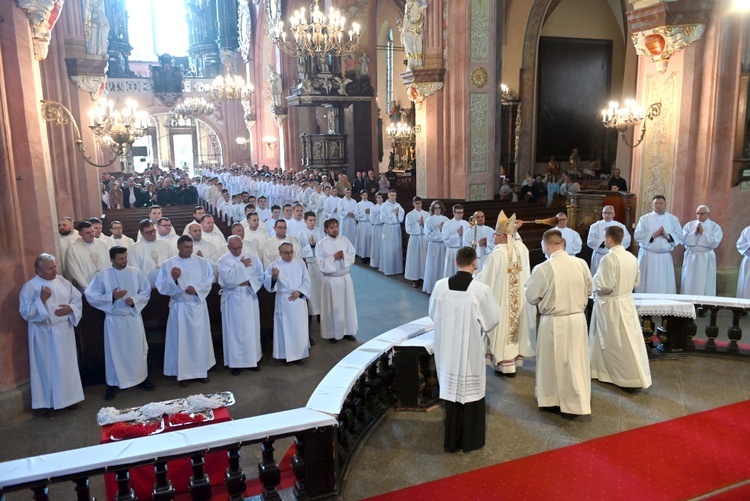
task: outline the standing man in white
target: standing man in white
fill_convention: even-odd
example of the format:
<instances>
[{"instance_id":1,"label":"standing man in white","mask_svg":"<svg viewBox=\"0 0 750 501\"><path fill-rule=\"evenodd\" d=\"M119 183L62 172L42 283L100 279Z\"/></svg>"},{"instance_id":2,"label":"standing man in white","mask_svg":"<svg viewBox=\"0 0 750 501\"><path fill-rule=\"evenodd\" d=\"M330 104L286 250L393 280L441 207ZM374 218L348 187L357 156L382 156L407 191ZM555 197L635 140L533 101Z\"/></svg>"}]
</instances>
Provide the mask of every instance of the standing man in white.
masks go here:
<instances>
[{"instance_id":1,"label":"standing man in white","mask_svg":"<svg viewBox=\"0 0 750 501\"><path fill-rule=\"evenodd\" d=\"M424 228L425 220L430 216L427 212L422 210L422 198L416 195L413 199L413 205L414 209L407 214L405 218L405 228L406 232L409 236L407 247L405 268L404 273L404 278L413 282L413 287L420 289L423 283L425 268L427 249L427 244L424 237Z\"/></svg>"},{"instance_id":2,"label":"standing man in white","mask_svg":"<svg viewBox=\"0 0 750 501\"><path fill-rule=\"evenodd\" d=\"M396 190L390 190L388 194L388 200L381 206L380 216L381 222L384 223L383 232L383 241L380 258L379 270L387 276L402 274L404 270L403 265L403 258L401 224L404 220L405 212L401 205L396 201L397 195Z\"/></svg>"},{"instance_id":3,"label":"standing man in white","mask_svg":"<svg viewBox=\"0 0 750 501\"><path fill-rule=\"evenodd\" d=\"M452 207L453 219L444 223L441 235L445 246L445 259L442 277L448 277L453 276L457 270L455 262L456 253L463 243L463 236L469 229L469 223L463 220L464 209L462 205L457 204Z\"/></svg>"},{"instance_id":4,"label":"standing man in white","mask_svg":"<svg viewBox=\"0 0 750 501\"><path fill-rule=\"evenodd\" d=\"M357 204L355 211L355 217L357 221L356 240L352 242L355 246L356 253L361 257L364 264L370 261L373 232L373 226L370 220L370 215L371 211L374 206L373 202L368 200L368 194L366 190L362 190L360 194L361 200Z\"/></svg>"},{"instance_id":5,"label":"standing man in white","mask_svg":"<svg viewBox=\"0 0 750 501\"><path fill-rule=\"evenodd\" d=\"M355 250L351 242L344 236L339 234L339 225L335 219L330 219L325 222L325 229L327 236L318 243L315 250L317 263L323 278L321 293L321 337L335 343L341 339L356 340L358 328L358 322L353 283L350 276L349 271L355 260Z\"/></svg>"},{"instance_id":6,"label":"standing man in white","mask_svg":"<svg viewBox=\"0 0 750 501\"><path fill-rule=\"evenodd\" d=\"M222 288L221 303L224 364L231 369L232 375L239 375L243 367L255 371L261 370L258 364L263 355L261 346L259 305L257 294L262 284L264 272L260 258L243 251L243 242L240 236L232 235L227 240L227 252L218 261L219 284Z\"/></svg>"},{"instance_id":7,"label":"standing man in white","mask_svg":"<svg viewBox=\"0 0 750 501\"><path fill-rule=\"evenodd\" d=\"M681 294L715 296L717 272L715 250L721 242L723 235L721 227L709 218L709 208L705 205L700 205L696 210L697 219L689 222L684 226L682 236L683 244L686 250L683 260L681 283Z\"/></svg>"},{"instance_id":8,"label":"standing man in white","mask_svg":"<svg viewBox=\"0 0 750 501\"><path fill-rule=\"evenodd\" d=\"M750 226L747 226L742 232L736 244L736 247L739 253L743 256L739 272L736 298L741 298L750 299Z\"/></svg>"},{"instance_id":9,"label":"standing man in white","mask_svg":"<svg viewBox=\"0 0 750 501\"><path fill-rule=\"evenodd\" d=\"M565 250L569 255L574 256L578 255L582 249L582 240L578 232L567 227L567 214L562 212L561 212L556 215L558 222L556 229L560 232L565 241ZM542 241L542 248L544 252L544 241ZM546 256L550 254L545 252Z\"/></svg>"},{"instance_id":10,"label":"standing man in white","mask_svg":"<svg viewBox=\"0 0 750 501\"><path fill-rule=\"evenodd\" d=\"M50 420L56 418L56 410L67 408L76 410L80 408L79 402L84 398L78 366L74 328L81 319L82 307L82 295L68 280L57 274L57 265L55 257L44 252L37 257L34 264L36 276L24 284L21 290L19 299L21 316L28 322L28 340L30 363L30 382L32 401L32 409L46 409L45 417Z\"/></svg>"},{"instance_id":11,"label":"standing man in white","mask_svg":"<svg viewBox=\"0 0 750 501\"><path fill-rule=\"evenodd\" d=\"M593 285L596 297L591 318L589 346L592 378L626 388L648 388L652 383L648 357L632 293L639 281L638 260L621 245L624 233L621 227L611 226L606 229L605 236L606 247L610 250L602 259L599 269L593 279Z\"/></svg>"},{"instance_id":12,"label":"standing man in white","mask_svg":"<svg viewBox=\"0 0 750 501\"><path fill-rule=\"evenodd\" d=\"M483 267L489 256L495 247L494 238L495 233L492 228L485 225L485 214L481 211L476 211L473 216L474 225L463 235L463 245L473 247L477 253L477 271L482 271Z\"/></svg>"},{"instance_id":13,"label":"standing man in white","mask_svg":"<svg viewBox=\"0 0 750 501\"><path fill-rule=\"evenodd\" d=\"M302 247L300 258L304 260L307 266L311 284L310 293L308 297L308 313L310 317L315 316L320 320L321 310L321 299L323 276L318 265L315 255L315 249L319 242L325 238L325 234L323 229L317 225L315 212L307 211L305 215L306 228L297 235L297 237ZM310 342L311 346L315 344L314 340L310 336Z\"/></svg>"},{"instance_id":14,"label":"standing man in white","mask_svg":"<svg viewBox=\"0 0 750 501\"><path fill-rule=\"evenodd\" d=\"M380 265L380 259L382 251L383 241L383 233L384 225L380 218L380 214L383 204L383 194L377 193L375 197L375 204L370 210L369 218L372 225L372 233L370 253L370 266L378 269Z\"/></svg>"},{"instance_id":15,"label":"standing man in white","mask_svg":"<svg viewBox=\"0 0 750 501\"><path fill-rule=\"evenodd\" d=\"M432 293L433 288L437 281L443 278L443 273L445 266L445 247L442 237L442 229L444 225L448 220L443 214L445 210L443 203L439 200L435 200L431 203L429 211L430 215L425 222L425 239L427 243L427 253L425 265L425 273L423 283L422 291L429 294Z\"/></svg>"},{"instance_id":16,"label":"standing man in white","mask_svg":"<svg viewBox=\"0 0 750 501\"><path fill-rule=\"evenodd\" d=\"M652 201L653 211L640 217L634 233L634 238L640 246L638 257L640 276L640 283L635 292L676 294L676 282L672 252L676 246L682 243L682 228L678 219L666 211L666 198L662 195L656 195Z\"/></svg>"},{"instance_id":17,"label":"standing man in white","mask_svg":"<svg viewBox=\"0 0 750 501\"><path fill-rule=\"evenodd\" d=\"M144 273L134 267L128 266L128 249L116 245L109 250L110 259L112 266L98 273L86 289L85 293L88 303L105 313L104 332L105 373L107 386L104 399L109 401L115 398L118 389L125 389L138 385L149 391L155 390L154 386L148 378L147 358L148 348L141 312L148 303L151 293L151 286Z\"/></svg>"},{"instance_id":18,"label":"standing man in white","mask_svg":"<svg viewBox=\"0 0 750 501\"><path fill-rule=\"evenodd\" d=\"M352 198L352 192L351 188L347 187L344 190L344 198L339 199L338 206L338 217L340 222L341 232L343 236L344 236L352 242L356 241L357 223L355 211L357 207L357 201Z\"/></svg>"},{"instance_id":19,"label":"standing man in white","mask_svg":"<svg viewBox=\"0 0 750 501\"><path fill-rule=\"evenodd\" d=\"M215 360L206 298L214 280L214 274L211 264L206 260L193 254L193 239L188 235L182 235L178 241L178 255L169 259L161 265L156 282L156 286L160 294L170 296L169 311L165 344L164 375L176 377L181 387L189 386L191 380L196 379L203 383L208 383L208 370L215 365Z\"/></svg>"},{"instance_id":20,"label":"standing man in white","mask_svg":"<svg viewBox=\"0 0 750 501\"><path fill-rule=\"evenodd\" d=\"M626 250L630 247L631 239L630 234L623 224L615 220L615 211L613 206L608 205L603 207L602 212L602 219L591 225L589 231L587 241L587 246L593 250L592 254L590 267L592 275L596 274L599 264L603 258L609 251L605 244L605 230L611 226L619 226L623 231L624 235L621 246Z\"/></svg>"}]
</instances>

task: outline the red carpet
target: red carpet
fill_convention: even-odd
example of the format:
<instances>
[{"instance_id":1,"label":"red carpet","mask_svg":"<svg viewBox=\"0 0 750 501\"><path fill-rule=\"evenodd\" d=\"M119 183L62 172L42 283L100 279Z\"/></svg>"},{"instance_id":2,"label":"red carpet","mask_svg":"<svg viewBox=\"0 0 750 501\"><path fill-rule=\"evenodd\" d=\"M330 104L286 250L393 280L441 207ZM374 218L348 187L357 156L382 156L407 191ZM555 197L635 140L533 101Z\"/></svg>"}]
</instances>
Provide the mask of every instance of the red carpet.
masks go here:
<instances>
[{"instance_id":1,"label":"red carpet","mask_svg":"<svg viewBox=\"0 0 750 501\"><path fill-rule=\"evenodd\" d=\"M612 500L682 500L713 493L712 499L729 500L750 499L750 486L744 484L750 477L750 400L739 403L628 431L423 484L375 497L370 500L475 500L479 499Z\"/></svg>"}]
</instances>

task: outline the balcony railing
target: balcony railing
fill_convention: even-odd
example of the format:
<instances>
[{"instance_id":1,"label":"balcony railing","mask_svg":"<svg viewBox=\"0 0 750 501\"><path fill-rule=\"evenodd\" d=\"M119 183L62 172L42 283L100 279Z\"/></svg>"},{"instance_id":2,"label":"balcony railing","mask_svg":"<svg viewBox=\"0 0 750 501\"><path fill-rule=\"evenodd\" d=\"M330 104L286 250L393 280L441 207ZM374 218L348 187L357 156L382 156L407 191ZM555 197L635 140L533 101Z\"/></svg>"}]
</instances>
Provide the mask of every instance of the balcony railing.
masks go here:
<instances>
[{"instance_id":1,"label":"balcony railing","mask_svg":"<svg viewBox=\"0 0 750 501\"><path fill-rule=\"evenodd\" d=\"M108 93L117 94L146 94L153 93L153 87L151 78L108 78L106 85ZM204 94L209 90L212 83L212 79L190 78L183 78L182 87L182 93L199 95Z\"/></svg>"}]
</instances>

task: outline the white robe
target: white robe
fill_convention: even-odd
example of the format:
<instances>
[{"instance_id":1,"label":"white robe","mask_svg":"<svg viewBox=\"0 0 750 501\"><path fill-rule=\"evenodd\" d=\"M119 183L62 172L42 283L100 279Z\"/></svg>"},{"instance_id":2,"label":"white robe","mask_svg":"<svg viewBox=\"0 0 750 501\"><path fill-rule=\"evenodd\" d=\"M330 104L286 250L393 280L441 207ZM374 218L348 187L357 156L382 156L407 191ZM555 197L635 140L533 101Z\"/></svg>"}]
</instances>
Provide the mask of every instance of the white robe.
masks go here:
<instances>
[{"instance_id":1,"label":"white robe","mask_svg":"<svg viewBox=\"0 0 750 501\"><path fill-rule=\"evenodd\" d=\"M427 251L427 245L424 236L424 222L429 216L429 212L413 210L408 213L405 218L405 229L409 237L407 245L406 260L404 271L404 278L408 280L416 281L424 278L425 267ZM422 223L419 222L421 217Z\"/></svg>"},{"instance_id":2,"label":"white robe","mask_svg":"<svg viewBox=\"0 0 750 501\"><path fill-rule=\"evenodd\" d=\"M324 205L325 219L335 218L340 219L338 212L338 205L340 198L334 195L332 195L325 199Z\"/></svg>"},{"instance_id":3,"label":"white robe","mask_svg":"<svg viewBox=\"0 0 750 501\"><path fill-rule=\"evenodd\" d=\"M369 201L359 201L355 210L355 217L357 221L357 227L355 244L356 254L363 258L370 258L372 242L373 226L370 220L370 215L375 204ZM366 212L368 209L370 212Z\"/></svg>"},{"instance_id":4,"label":"white robe","mask_svg":"<svg viewBox=\"0 0 750 501\"><path fill-rule=\"evenodd\" d=\"M137 242L129 249L128 256L128 261L130 265L141 270L149 281L152 287L156 287L156 279L159 269L164 262L175 255L176 252L166 241L158 239L150 243L144 239Z\"/></svg>"},{"instance_id":5,"label":"white robe","mask_svg":"<svg viewBox=\"0 0 750 501\"><path fill-rule=\"evenodd\" d=\"M750 226L747 226L742 232L740 237L736 243L736 247L738 251L743 257L739 272L736 298L741 298L750 299Z\"/></svg>"},{"instance_id":6,"label":"white robe","mask_svg":"<svg viewBox=\"0 0 750 501\"><path fill-rule=\"evenodd\" d=\"M95 238L91 244L87 244L79 237L68 249L65 260L65 277L78 288L82 291L87 287L93 278L98 272L111 266L111 262L109 256L109 246L104 242Z\"/></svg>"},{"instance_id":7,"label":"white robe","mask_svg":"<svg viewBox=\"0 0 750 501\"><path fill-rule=\"evenodd\" d=\"M249 242L252 247L254 248L257 255L262 257L262 251L266 242L267 242L270 236L265 225L260 224L256 230L252 230L248 228L245 228L244 242Z\"/></svg>"},{"instance_id":8,"label":"white robe","mask_svg":"<svg viewBox=\"0 0 750 501\"><path fill-rule=\"evenodd\" d=\"M469 222L462 220L456 220L455 218L445 222L442 232L442 238L446 249L445 254L445 259L443 273L443 277L449 277L455 274L457 270L455 262L456 254L458 250L463 244L463 237L468 231L470 227ZM459 228L463 228L463 232L460 236L458 232Z\"/></svg>"},{"instance_id":9,"label":"white robe","mask_svg":"<svg viewBox=\"0 0 750 501\"><path fill-rule=\"evenodd\" d=\"M44 408L61 409L82 401L84 397L78 366L74 328L81 319L82 309L81 294L69 281L58 275L52 280L45 280L37 275L22 286L19 299L21 316L28 322L28 342L30 365L30 381L33 409ZM59 317L54 314L61 304L67 304L74 310L66 316ZM51 296L44 304L41 300L40 295L42 286L51 288Z\"/></svg>"},{"instance_id":10,"label":"white robe","mask_svg":"<svg viewBox=\"0 0 750 501\"><path fill-rule=\"evenodd\" d=\"M383 204L376 204L371 209L370 216L369 218L372 225L372 232L370 252L370 267L379 268L380 262L380 257L382 252L383 240L383 233L384 225L380 219L380 212Z\"/></svg>"},{"instance_id":11,"label":"white robe","mask_svg":"<svg viewBox=\"0 0 750 501\"><path fill-rule=\"evenodd\" d=\"M321 228L315 227L313 231L306 229L300 232L297 236L302 249L299 257L306 262L311 283L310 292L308 299L308 311L309 315L321 315L321 297L323 280L323 276L319 268L315 255L315 248L311 243L311 236L316 245L327 236Z\"/></svg>"},{"instance_id":12,"label":"white robe","mask_svg":"<svg viewBox=\"0 0 750 501\"><path fill-rule=\"evenodd\" d=\"M590 268L592 275L596 274L600 263L603 257L610 251L604 246L605 234L606 229L611 226L619 226L624 232L622 244L623 248L627 250L630 246L631 242L631 237L629 232L623 224L615 220L608 222L600 220L590 226L587 241L587 246L593 250L592 254Z\"/></svg>"},{"instance_id":13,"label":"white robe","mask_svg":"<svg viewBox=\"0 0 750 501\"><path fill-rule=\"evenodd\" d=\"M102 233L95 239L99 240L103 242L110 248L115 246L115 243L112 237L108 236L103 233Z\"/></svg>"},{"instance_id":14,"label":"white robe","mask_svg":"<svg viewBox=\"0 0 750 501\"><path fill-rule=\"evenodd\" d=\"M379 270L386 275L397 275L403 273L403 258L401 224L404 219L405 214L403 209L399 203L383 202L381 207L380 216L381 222L384 223L381 252L379 266Z\"/></svg>"},{"instance_id":15,"label":"white robe","mask_svg":"<svg viewBox=\"0 0 750 501\"><path fill-rule=\"evenodd\" d=\"M77 230L73 230L70 234L64 236L57 234L57 237L59 245L59 255L57 256L58 268L58 273L64 276L65 268L65 259L67 251L71 244L76 241L79 237Z\"/></svg>"},{"instance_id":16,"label":"white robe","mask_svg":"<svg viewBox=\"0 0 750 501\"><path fill-rule=\"evenodd\" d=\"M634 233L634 238L640 246L638 256L640 275L640 283L635 292L676 294L676 283L672 252L676 246L682 242L682 228L678 220L674 215L667 213L660 215L655 212L651 212L642 216L639 220ZM672 241L662 236L658 236L651 241L652 236L662 225Z\"/></svg>"},{"instance_id":17,"label":"white robe","mask_svg":"<svg viewBox=\"0 0 750 501\"><path fill-rule=\"evenodd\" d=\"M123 235L118 239L110 236L112 246L119 246L124 247L128 249L135 243L133 239L125 235Z\"/></svg>"},{"instance_id":18,"label":"white robe","mask_svg":"<svg viewBox=\"0 0 750 501\"><path fill-rule=\"evenodd\" d=\"M138 385L148 377L147 360L148 347L141 313L150 299L151 285L143 273L137 268L129 266L121 271L112 267L97 274L84 292L89 304L105 313L104 330L104 343L106 384L124 389ZM128 295L113 302L113 293L116 288L128 291ZM124 301L131 297L135 306L131 307Z\"/></svg>"},{"instance_id":19,"label":"white robe","mask_svg":"<svg viewBox=\"0 0 750 501\"><path fill-rule=\"evenodd\" d=\"M306 229L306 224L303 218L299 220L292 218L287 221L287 234L291 235L296 236L302 231Z\"/></svg>"},{"instance_id":20,"label":"white robe","mask_svg":"<svg viewBox=\"0 0 750 501\"><path fill-rule=\"evenodd\" d=\"M592 280L587 263L581 259L570 256L562 250L552 254L548 260L535 267L526 284L525 296L531 305L537 305L540 315L537 331L537 353L536 396L539 408L559 406L562 412L582 415L591 414L591 379L586 320L584 312L592 290Z\"/></svg>"},{"instance_id":21,"label":"white robe","mask_svg":"<svg viewBox=\"0 0 750 501\"><path fill-rule=\"evenodd\" d=\"M478 226L476 225L463 235L463 246L468 246L475 247L477 255L477 271L481 271L490 254L491 254L495 247L494 240L494 229L484 225ZM483 238L487 238L485 246L478 245L479 243ZM476 240L476 245L473 244Z\"/></svg>"},{"instance_id":22,"label":"white robe","mask_svg":"<svg viewBox=\"0 0 750 501\"><path fill-rule=\"evenodd\" d=\"M300 259L295 258L290 263L280 259L271 263L266 269L264 281L264 287L270 292L275 292L275 300L273 346L273 357L277 359L284 359L289 362L307 358L309 354L309 332L307 303L304 298L310 293L310 282L306 264ZM294 291L298 291L304 296L292 301L288 300ZM272 271L275 266L280 271L275 284L272 279Z\"/></svg>"},{"instance_id":23,"label":"white robe","mask_svg":"<svg viewBox=\"0 0 750 501\"><path fill-rule=\"evenodd\" d=\"M442 238L442 231L439 225L448 221L448 217L441 215L431 215L425 222L425 239L427 243L427 252L425 264L425 272L422 290L428 294L432 293L433 288L436 282L444 277L445 263L445 245Z\"/></svg>"},{"instance_id":24,"label":"white robe","mask_svg":"<svg viewBox=\"0 0 750 501\"><path fill-rule=\"evenodd\" d=\"M177 248L177 242L180 237L175 234L171 233L166 236L162 237L161 235L157 235L157 240L163 241L169 244L172 251L173 255L176 255L178 251Z\"/></svg>"},{"instance_id":25,"label":"white robe","mask_svg":"<svg viewBox=\"0 0 750 501\"><path fill-rule=\"evenodd\" d=\"M358 329L358 321L353 283L349 271L355 260L355 249L351 242L343 235L339 235L336 239L326 237L318 243L315 250L318 266L323 276L321 295L321 338L339 340L348 335L356 337ZM343 249L344 255L343 259L334 259L333 254Z\"/></svg>"},{"instance_id":26,"label":"white robe","mask_svg":"<svg viewBox=\"0 0 750 501\"><path fill-rule=\"evenodd\" d=\"M170 296L169 311L166 334L164 364L164 375L177 377L178 381L193 379L206 378L208 369L215 365L215 360L206 298L210 291L214 278L213 268L206 259L193 255L186 260L177 255L169 259L161 265L156 282L156 287L161 294ZM180 268L182 274L176 284L172 277L171 272L174 267ZM186 294L185 289L192 285L198 295Z\"/></svg>"},{"instance_id":27,"label":"white robe","mask_svg":"<svg viewBox=\"0 0 750 501\"><path fill-rule=\"evenodd\" d=\"M618 245L612 248L608 254L602 259L599 270L593 278L594 289L596 296L591 319L589 346L592 378L605 382L628 388L648 388L652 384L648 357L632 293L639 281L639 273L637 259L622 246Z\"/></svg>"},{"instance_id":28,"label":"white robe","mask_svg":"<svg viewBox=\"0 0 750 501\"><path fill-rule=\"evenodd\" d=\"M717 271L715 250L721 242L723 235L721 227L713 221L707 219L702 225L703 230L701 234L696 234L697 220L689 222L683 227L683 244L686 250L684 254L681 281L681 294L716 296L716 287Z\"/></svg>"},{"instance_id":29,"label":"white robe","mask_svg":"<svg viewBox=\"0 0 750 501\"><path fill-rule=\"evenodd\" d=\"M223 234L218 228L219 227L214 227L213 231L209 233L205 232L202 233L201 240L211 243L217 250L222 249L226 242L226 238ZM217 256L217 260L222 256Z\"/></svg>"},{"instance_id":30,"label":"white robe","mask_svg":"<svg viewBox=\"0 0 750 501\"><path fill-rule=\"evenodd\" d=\"M357 208L357 203L354 199L345 197L340 199L338 203L338 210L340 225L340 234L348 238L352 242L356 241L357 225L356 215L355 212Z\"/></svg>"},{"instance_id":31,"label":"white robe","mask_svg":"<svg viewBox=\"0 0 750 501\"><path fill-rule=\"evenodd\" d=\"M574 256L578 255L582 249L582 240L579 233L572 229L566 227L564 228L555 227L554 229L560 231L565 241L565 250L569 255ZM542 240L541 245L543 252L545 251L545 246Z\"/></svg>"},{"instance_id":32,"label":"white robe","mask_svg":"<svg viewBox=\"0 0 750 501\"><path fill-rule=\"evenodd\" d=\"M533 357L535 353L536 321L534 308L527 303L524 294L524 286L530 274L529 251L522 242L514 242L514 261L520 265L517 284L514 277L508 272L510 256L508 244L497 245L486 261L484 268L475 279L490 286L497 305L502 308L503 314L496 328L488 333L488 344L491 357L486 361L494 370L508 374L516 373L516 367L522 366L524 358Z\"/></svg>"},{"instance_id":33,"label":"white robe","mask_svg":"<svg viewBox=\"0 0 750 501\"><path fill-rule=\"evenodd\" d=\"M489 287L473 279L466 291L449 290L448 277L436 282L429 304L429 314L434 323L434 357L440 389L440 399L463 404L480 400L485 397L486 382L484 333L495 328L503 312L496 303Z\"/></svg>"},{"instance_id":34,"label":"white robe","mask_svg":"<svg viewBox=\"0 0 750 501\"><path fill-rule=\"evenodd\" d=\"M238 258L228 252L218 259L219 283L222 289L221 302L224 365L233 368L255 368L262 357L259 305L257 293L262 285L264 274L262 263L258 256L244 253ZM241 258L251 258L251 264L247 267L241 262ZM247 281L250 285L239 285Z\"/></svg>"},{"instance_id":35,"label":"white robe","mask_svg":"<svg viewBox=\"0 0 750 501\"><path fill-rule=\"evenodd\" d=\"M279 247L282 242L288 242L292 244L295 258L299 258L301 251L301 246L299 240L295 237L287 233L285 238L281 239L274 235L267 240L262 250L261 257L265 268L275 261L280 259Z\"/></svg>"}]
</instances>

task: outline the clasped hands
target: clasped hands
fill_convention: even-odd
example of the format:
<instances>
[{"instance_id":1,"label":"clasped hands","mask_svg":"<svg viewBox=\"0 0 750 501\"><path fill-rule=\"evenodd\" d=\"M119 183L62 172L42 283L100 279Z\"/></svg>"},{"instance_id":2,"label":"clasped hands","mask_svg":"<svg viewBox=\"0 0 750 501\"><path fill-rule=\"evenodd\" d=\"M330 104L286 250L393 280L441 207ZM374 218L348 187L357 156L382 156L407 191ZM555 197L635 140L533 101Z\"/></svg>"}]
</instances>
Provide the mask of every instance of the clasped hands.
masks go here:
<instances>
[{"instance_id":1,"label":"clasped hands","mask_svg":"<svg viewBox=\"0 0 750 501\"><path fill-rule=\"evenodd\" d=\"M62 317L72 313L73 309L67 304L60 304L58 309L54 311L55 316ZM46 286L42 286L40 292L40 298L43 304L46 304L46 302L51 296L51 289Z\"/></svg>"}]
</instances>

